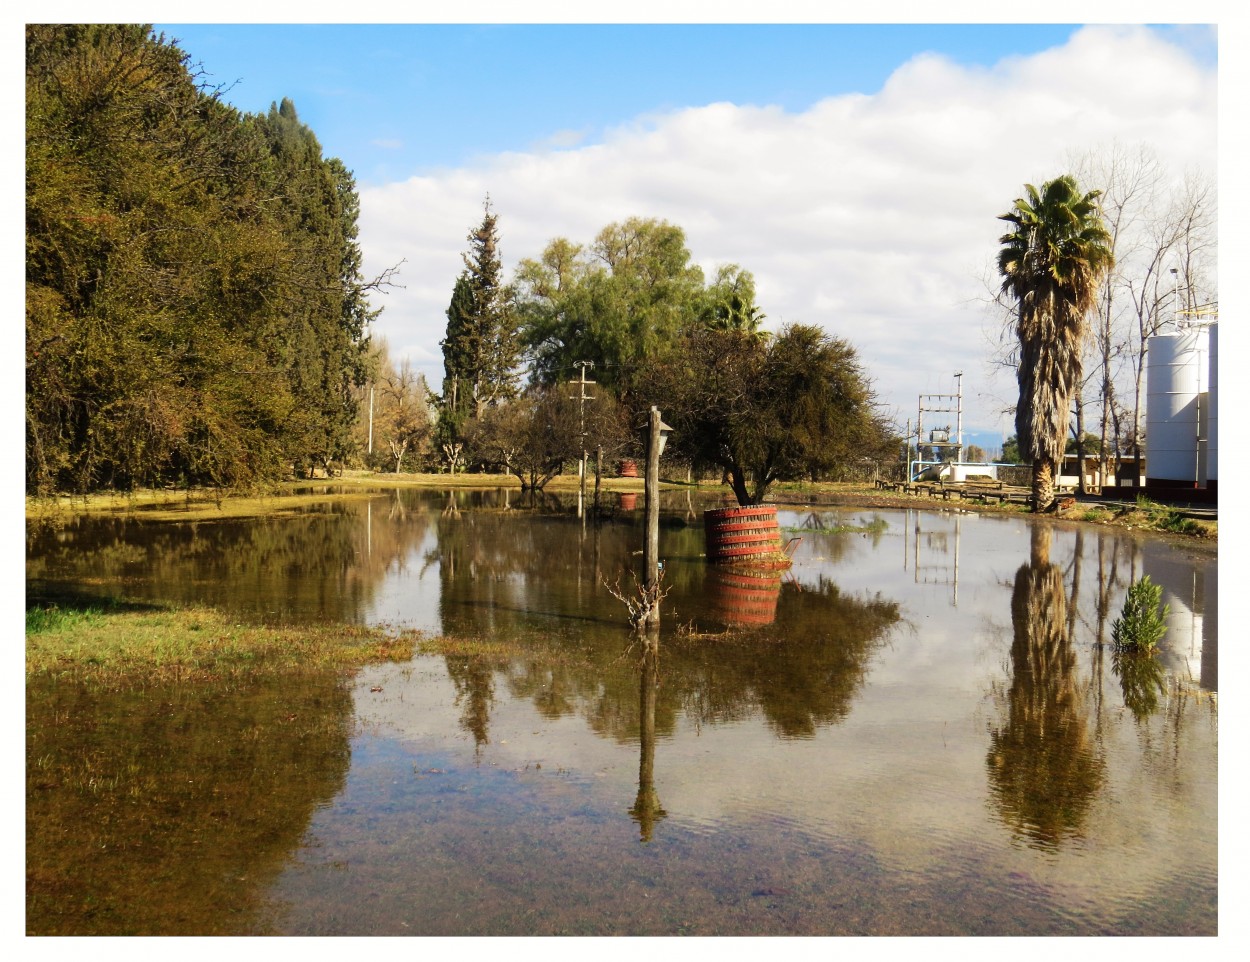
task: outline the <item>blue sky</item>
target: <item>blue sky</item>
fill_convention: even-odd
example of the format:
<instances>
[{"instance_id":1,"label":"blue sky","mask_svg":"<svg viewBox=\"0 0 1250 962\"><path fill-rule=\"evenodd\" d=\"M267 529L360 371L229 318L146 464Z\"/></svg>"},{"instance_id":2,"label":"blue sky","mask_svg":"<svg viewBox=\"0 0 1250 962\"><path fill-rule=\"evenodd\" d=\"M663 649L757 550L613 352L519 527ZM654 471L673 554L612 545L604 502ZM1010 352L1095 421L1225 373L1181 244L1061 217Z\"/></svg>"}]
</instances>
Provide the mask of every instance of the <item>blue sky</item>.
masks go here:
<instances>
[{"instance_id":1,"label":"blue sky","mask_svg":"<svg viewBox=\"0 0 1250 962\"><path fill-rule=\"evenodd\" d=\"M623 14L639 24L561 24L596 8L582 4L526 5L527 17L552 23L266 24L233 22L290 15L230 1L210 11L227 23L192 23L210 9L166 7L154 29L174 39L237 108L256 113L289 96L324 148L354 171L361 199L360 240L368 276L400 264L399 285L373 299L383 312L372 331L439 388L446 309L467 241L488 193L498 216L506 272L559 236L588 245L603 226L636 215L682 226L693 258L709 277L720 264L737 263L754 274L767 327L811 322L853 342L881 398L901 424L915 415L918 395L954 391L954 371L963 371L964 430L988 444L1010 433L1015 379L992 359L999 321L985 305L1003 213L1028 182L1038 183L1112 150L1149 151L1175 188L1188 174L1215 179L1218 111L1215 6L1198 0L1183 12L1199 22L1191 26L965 24L649 23L704 4L633 5ZM739 4L726 0L714 8L727 21L853 8L846 4ZM83 7L75 14L43 10L41 19L154 21L147 14ZM425 9L364 6L347 11L371 21L418 15ZM1064 19L1130 5L1059 3L1046 9ZM480 0L474 18L515 20L519 7ZM1180 11L1144 0L1130 9L1142 17ZM912 9L925 19L929 6L899 3L888 8L895 19ZM1241 123L1225 126L1226 143L1244 134ZM1219 24L1221 50L1235 33Z\"/></svg>"},{"instance_id":2,"label":"blue sky","mask_svg":"<svg viewBox=\"0 0 1250 962\"><path fill-rule=\"evenodd\" d=\"M554 142L568 146L597 140L608 128L643 114L722 101L800 111L835 93L876 93L898 65L920 52L937 52L966 65L989 67L1005 56L1035 53L1067 40L1073 25L874 25L858 24L688 25L202 24L159 23L155 25L203 66L211 83L229 86L224 98L243 111L262 112L284 96L293 100L302 120L316 131L327 153L342 158L363 186L438 167L460 165L477 156Z\"/></svg>"}]
</instances>

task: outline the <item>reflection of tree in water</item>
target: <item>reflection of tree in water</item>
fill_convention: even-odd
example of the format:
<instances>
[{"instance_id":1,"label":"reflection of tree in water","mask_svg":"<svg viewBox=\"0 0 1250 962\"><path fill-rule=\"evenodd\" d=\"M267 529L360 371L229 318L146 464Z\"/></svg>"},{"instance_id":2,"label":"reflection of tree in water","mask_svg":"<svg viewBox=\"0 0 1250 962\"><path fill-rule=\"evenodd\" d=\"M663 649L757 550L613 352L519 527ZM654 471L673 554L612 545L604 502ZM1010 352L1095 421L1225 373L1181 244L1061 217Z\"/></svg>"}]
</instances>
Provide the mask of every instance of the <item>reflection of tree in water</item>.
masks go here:
<instances>
[{"instance_id":1,"label":"reflection of tree in water","mask_svg":"<svg viewBox=\"0 0 1250 962\"><path fill-rule=\"evenodd\" d=\"M701 721L720 722L761 712L772 728L782 737L811 737L819 726L837 722L847 714L867 672L870 656L899 618L899 604L879 597L861 598L844 594L834 582L822 576L816 586L783 585L774 623L756 630L730 635L717 642L673 640L664 663L665 681L679 688L687 711Z\"/></svg>"},{"instance_id":2,"label":"reflection of tree in water","mask_svg":"<svg viewBox=\"0 0 1250 962\"><path fill-rule=\"evenodd\" d=\"M1002 727L992 731L987 763L991 792L1003 820L1018 834L1044 847L1055 847L1065 838L1079 836L1086 813L1103 782L1105 764L1089 735L1076 672L1076 656L1071 643L1068 603L1061 569L1049 561L1050 529L1038 523L1031 528L1031 560L1017 571L1011 602L1013 632L1010 687L996 692L1006 704Z\"/></svg>"},{"instance_id":3,"label":"reflection of tree in water","mask_svg":"<svg viewBox=\"0 0 1250 962\"><path fill-rule=\"evenodd\" d=\"M534 622L534 615L563 615L576 608L577 597L610 599L597 574L596 538L623 540L624 533L610 525L601 532L590 529L584 532L577 518L566 513L547 514L513 509L463 512L457 517L439 517L437 524L438 545L430 553L428 561L437 561L440 581L440 618L444 634L473 636L522 629ZM619 545L613 544L612 556L620 554Z\"/></svg>"},{"instance_id":4,"label":"reflection of tree in water","mask_svg":"<svg viewBox=\"0 0 1250 962\"><path fill-rule=\"evenodd\" d=\"M1111 670L1119 680L1124 703L1140 723L1159 708L1159 696L1166 691L1166 669L1153 652L1135 652L1118 650L1108 639L1108 628L1116 613L1112 611L1112 596L1120 596L1119 589L1127 587L1117 573L1122 539L1116 538L1111 541L1111 552L1108 560L1106 546L1107 536L1100 533L1098 543L1099 593L1096 605L1096 641L1094 665L1100 688L1105 652L1111 650ZM1137 544L1130 542L1130 564L1135 568ZM1101 691L1099 699L1101 709Z\"/></svg>"},{"instance_id":5,"label":"reflection of tree in water","mask_svg":"<svg viewBox=\"0 0 1250 962\"><path fill-rule=\"evenodd\" d=\"M444 634L499 638L560 652L559 658L489 658L448 664L465 707L465 727L480 743L486 739L494 672L502 674L513 697L529 699L546 718L580 713L596 732L630 742L639 737L638 697L634 658L622 658L624 614L602 583L632 558L637 526L623 524L583 525L568 513L549 515L514 510L465 512L437 520L437 559L442 585L440 611ZM680 712L704 724L762 715L784 737L805 737L845 716L864 676L871 652L900 614L896 602L844 595L833 582L823 578L816 586L787 585L781 592L774 624L722 637L682 636L668 637L662 647L663 686L655 711L655 730L661 735L671 731ZM666 574L674 605L703 603L707 574L703 564L672 564ZM703 552L702 529L681 526L680 519L663 534L668 559L696 560Z\"/></svg>"},{"instance_id":6,"label":"reflection of tree in water","mask_svg":"<svg viewBox=\"0 0 1250 962\"><path fill-rule=\"evenodd\" d=\"M460 726L473 737L476 749L489 742L489 730L490 710L494 703L494 668L490 660L478 655L461 656L447 655L445 661L447 670L456 692L456 703L461 707Z\"/></svg>"},{"instance_id":7,"label":"reflection of tree in water","mask_svg":"<svg viewBox=\"0 0 1250 962\"><path fill-rule=\"evenodd\" d=\"M1112 651L1112 669L1119 679L1124 703L1138 721L1142 721L1159 709L1159 698L1166 690L1166 669L1153 651L1141 651L1121 650L1117 648Z\"/></svg>"},{"instance_id":8,"label":"reflection of tree in water","mask_svg":"<svg viewBox=\"0 0 1250 962\"><path fill-rule=\"evenodd\" d=\"M183 603L202 603L267 618L356 621L370 602L388 570L400 565L427 532L429 511L414 505L410 492L396 492L373 501L327 502L290 514L246 520L174 523L91 519L64 529L58 538L41 539L27 560L27 578L38 586L96 585L102 593Z\"/></svg>"},{"instance_id":9,"label":"reflection of tree in water","mask_svg":"<svg viewBox=\"0 0 1250 962\"><path fill-rule=\"evenodd\" d=\"M341 791L349 764L352 699L338 676L321 674L265 680L242 690L233 685L167 685L105 693L60 682L30 682L27 691L27 933L32 934L86 935L263 934L272 930L277 907L266 903L266 892L302 840L314 812Z\"/></svg>"},{"instance_id":10,"label":"reflection of tree in water","mask_svg":"<svg viewBox=\"0 0 1250 962\"><path fill-rule=\"evenodd\" d=\"M866 673L870 655L899 616L898 604L878 598L863 599L844 595L832 581L824 580L814 587L785 586L776 622L764 628L712 638L672 636L661 645L662 690L656 706L655 730L662 735L672 731L678 715L684 713L698 724L727 722L763 714L772 728L784 737L810 737L820 725L834 723L846 715ZM538 709L551 717L578 712L596 732L628 742L640 737L635 659L621 657L623 635L612 643L588 647L577 657L552 665L545 659L496 660L495 669L507 674L508 687L514 697L530 698Z\"/></svg>"}]
</instances>

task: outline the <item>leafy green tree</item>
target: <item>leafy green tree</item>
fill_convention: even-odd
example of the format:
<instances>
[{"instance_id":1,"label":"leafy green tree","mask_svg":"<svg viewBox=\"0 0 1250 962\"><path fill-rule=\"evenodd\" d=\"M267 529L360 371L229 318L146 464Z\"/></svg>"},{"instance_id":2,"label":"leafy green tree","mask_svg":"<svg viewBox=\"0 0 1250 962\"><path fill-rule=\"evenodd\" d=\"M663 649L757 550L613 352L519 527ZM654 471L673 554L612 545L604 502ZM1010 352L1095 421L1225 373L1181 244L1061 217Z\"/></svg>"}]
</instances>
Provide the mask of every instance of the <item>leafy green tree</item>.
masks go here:
<instances>
[{"instance_id":1,"label":"leafy green tree","mask_svg":"<svg viewBox=\"0 0 1250 962\"><path fill-rule=\"evenodd\" d=\"M532 361L532 378L541 384L552 385L571 378L576 361L594 361L597 380L604 388L625 396L633 374L674 346L681 332L698 318L703 307L703 271L692 263L682 229L663 221L635 217L603 228L588 249L560 237L550 243L538 260L523 260L517 270L518 293L522 314L522 335Z\"/></svg>"},{"instance_id":2,"label":"leafy green tree","mask_svg":"<svg viewBox=\"0 0 1250 962\"><path fill-rule=\"evenodd\" d=\"M1022 463L1018 441L1016 435L1012 435L1003 442L1001 458L1004 463L1013 464L1018 464Z\"/></svg>"},{"instance_id":3,"label":"leafy green tree","mask_svg":"<svg viewBox=\"0 0 1250 962\"><path fill-rule=\"evenodd\" d=\"M222 483L244 482L268 470L279 455L268 429L290 412L282 391L262 391L249 375L256 365L250 343L229 330L241 315L261 313L249 301L251 276L280 259L281 249L266 236L258 203L265 160L263 143L226 107L197 89L177 48L151 38L143 26L32 25L27 28L27 488L34 492L119 487L183 477Z\"/></svg>"},{"instance_id":4,"label":"leafy green tree","mask_svg":"<svg viewBox=\"0 0 1250 962\"><path fill-rule=\"evenodd\" d=\"M518 316L513 289L504 284L498 241L498 222L487 197L482 222L468 234L469 250L463 254L464 268L456 281L448 308L446 334L442 342L445 375L441 394L436 399L435 443L453 475L466 456L466 437L471 432L470 421L483 417L488 408L517 396L522 345L518 335Z\"/></svg>"},{"instance_id":5,"label":"leafy green tree","mask_svg":"<svg viewBox=\"0 0 1250 962\"><path fill-rule=\"evenodd\" d=\"M1101 438L1087 431L1080 441L1074 436L1068 436L1065 445L1065 454L1072 454L1081 453L1088 456L1096 454L1100 450Z\"/></svg>"},{"instance_id":6,"label":"leafy green tree","mask_svg":"<svg viewBox=\"0 0 1250 962\"><path fill-rule=\"evenodd\" d=\"M1110 239L1097 204L1099 191L1082 192L1072 177L1065 175L1043 184L1041 190L1026 183L1026 198L1018 198L1009 212L999 216L1012 226L1002 238L998 261L1003 293L1015 300L1019 350L1016 428L1022 454L1032 465L1032 510L1045 511L1054 501L1054 484L1063 452L1074 393L1081 380L1083 347L1088 335L1088 315L1096 303L1102 279L1113 262Z\"/></svg>"},{"instance_id":7,"label":"leafy green tree","mask_svg":"<svg viewBox=\"0 0 1250 962\"><path fill-rule=\"evenodd\" d=\"M875 455L889 457L894 451L894 434L877 407L876 397L851 344L812 325L787 325L776 338L762 339L745 330L696 327L688 332L680 347L640 383L674 429L671 444L697 465L718 465L724 472L740 505L759 504L775 480L828 476L849 458Z\"/></svg>"}]
</instances>

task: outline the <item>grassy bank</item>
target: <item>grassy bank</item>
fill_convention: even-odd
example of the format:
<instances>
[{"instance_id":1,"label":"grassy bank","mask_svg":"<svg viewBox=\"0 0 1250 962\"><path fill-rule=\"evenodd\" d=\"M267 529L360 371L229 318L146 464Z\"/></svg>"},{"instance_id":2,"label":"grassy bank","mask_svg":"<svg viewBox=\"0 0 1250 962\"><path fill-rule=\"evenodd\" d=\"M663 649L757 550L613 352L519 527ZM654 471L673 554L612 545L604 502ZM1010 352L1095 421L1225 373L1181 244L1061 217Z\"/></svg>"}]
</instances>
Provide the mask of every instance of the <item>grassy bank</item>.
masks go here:
<instances>
[{"instance_id":1,"label":"grassy bank","mask_svg":"<svg viewBox=\"0 0 1250 962\"><path fill-rule=\"evenodd\" d=\"M202 607L176 608L121 603L98 607L63 607L49 603L26 609L26 676L64 677L108 684L139 680L156 682L243 678L247 676L331 670L350 670L371 662L407 660L412 655L419 636L413 632L397 634L380 629L343 625L262 626L241 624L219 611Z\"/></svg>"}]
</instances>

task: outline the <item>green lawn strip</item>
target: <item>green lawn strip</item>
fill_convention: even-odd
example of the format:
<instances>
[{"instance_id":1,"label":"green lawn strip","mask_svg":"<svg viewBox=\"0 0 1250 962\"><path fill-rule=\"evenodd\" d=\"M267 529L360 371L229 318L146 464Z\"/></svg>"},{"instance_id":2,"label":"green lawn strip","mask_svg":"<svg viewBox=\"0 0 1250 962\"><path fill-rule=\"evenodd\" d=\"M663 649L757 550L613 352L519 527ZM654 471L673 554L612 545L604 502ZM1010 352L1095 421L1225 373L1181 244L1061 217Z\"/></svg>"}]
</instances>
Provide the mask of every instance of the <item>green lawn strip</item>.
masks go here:
<instances>
[{"instance_id":1,"label":"green lawn strip","mask_svg":"<svg viewBox=\"0 0 1250 962\"><path fill-rule=\"evenodd\" d=\"M270 626L241 624L220 611L204 607L172 608L143 611L40 607L28 609L26 624L26 677L38 675L67 676L100 680L133 679L137 674L156 680L186 680L243 676L252 673L274 673L353 668L372 662L410 659L417 637L415 632L395 633L383 629L349 625Z\"/></svg>"}]
</instances>

